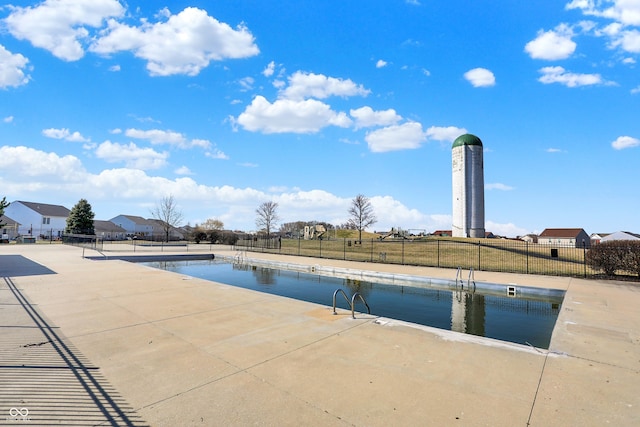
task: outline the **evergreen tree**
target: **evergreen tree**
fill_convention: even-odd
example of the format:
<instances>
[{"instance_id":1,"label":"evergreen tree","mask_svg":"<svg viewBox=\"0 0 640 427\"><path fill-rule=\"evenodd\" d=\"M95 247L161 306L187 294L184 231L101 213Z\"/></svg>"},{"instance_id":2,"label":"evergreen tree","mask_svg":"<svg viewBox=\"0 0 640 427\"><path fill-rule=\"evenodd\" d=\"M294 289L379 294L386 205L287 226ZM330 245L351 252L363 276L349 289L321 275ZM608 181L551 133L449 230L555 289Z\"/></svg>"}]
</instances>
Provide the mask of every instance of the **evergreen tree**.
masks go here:
<instances>
[{"instance_id":1,"label":"evergreen tree","mask_svg":"<svg viewBox=\"0 0 640 427\"><path fill-rule=\"evenodd\" d=\"M4 209L10 205L10 203L6 202L6 196L2 198L2 199L0 202L0 218L4 215ZM4 225L0 219L0 228Z\"/></svg>"},{"instance_id":2,"label":"evergreen tree","mask_svg":"<svg viewBox=\"0 0 640 427\"><path fill-rule=\"evenodd\" d=\"M95 215L94 214L91 206L86 199L82 199L72 208L67 220L66 233L73 234L77 234L94 235L95 233L93 220Z\"/></svg>"}]
</instances>

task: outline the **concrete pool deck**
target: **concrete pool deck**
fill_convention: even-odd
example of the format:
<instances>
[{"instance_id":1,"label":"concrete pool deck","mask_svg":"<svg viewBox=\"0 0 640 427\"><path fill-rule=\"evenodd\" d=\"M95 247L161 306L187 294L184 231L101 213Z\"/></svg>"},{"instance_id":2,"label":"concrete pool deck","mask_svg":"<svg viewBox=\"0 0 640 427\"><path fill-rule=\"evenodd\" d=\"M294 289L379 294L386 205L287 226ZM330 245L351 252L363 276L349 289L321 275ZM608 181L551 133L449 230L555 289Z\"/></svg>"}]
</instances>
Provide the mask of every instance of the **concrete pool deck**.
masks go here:
<instances>
[{"instance_id":1,"label":"concrete pool deck","mask_svg":"<svg viewBox=\"0 0 640 427\"><path fill-rule=\"evenodd\" d=\"M112 425L258 425L387 426L391 425L532 426L640 425L640 288L638 284L483 272L474 273L477 281L555 288L567 291L548 351L358 314L354 321L346 311L333 317L331 307L293 300L193 278L122 261L93 261L82 257L83 249L59 245L0 245L0 253L0 377L0 423ZM366 263L249 253L249 257L434 277L454 278L455 270ZM213 253L231 255L235 252L213 246Z\"/></svg>"}]
</instances>

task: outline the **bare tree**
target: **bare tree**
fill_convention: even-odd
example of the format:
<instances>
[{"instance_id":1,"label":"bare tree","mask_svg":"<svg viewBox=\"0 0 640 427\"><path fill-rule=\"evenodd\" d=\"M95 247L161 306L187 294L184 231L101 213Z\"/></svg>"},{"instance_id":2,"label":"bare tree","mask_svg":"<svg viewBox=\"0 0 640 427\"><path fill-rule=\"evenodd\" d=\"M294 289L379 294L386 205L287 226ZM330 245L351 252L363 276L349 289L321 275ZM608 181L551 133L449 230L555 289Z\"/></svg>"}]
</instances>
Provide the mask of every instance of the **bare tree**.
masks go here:
<instances>
[{"instance_id":1,"label":"bare tree","mask_svg":"<svg viewBox=\"0 0 640 427\"><path fill-rule=\"evenodd\" d=\"M208 237L211 243L216 243L220 239L224 225L222 221L214 218L209 218L200 226L205 230Z\"/></svg>"},{"instance_id":2,"label":"bare tree","mask_svg":"<svg viewBox=\"0 0 640 427\"><path fill-rule=\"evenodd\" d=\"M261 204L256 210L257 217L256 220L256 225L260 230L265 229L266 231L267 237L270 237L270 233L280 219L277 212L278 207L278 203L272 201L268 201Z\"/></svg>"},{"instance_id":3,"label":"bare tree","mask_svg":"<svg viewBox=\"0 0 640 427\"><path fill-rule=\"evenodd\" d=\"M159 221L164 232L166 241L169 242L170 233L171 229L179 226L183 219L183 214L178 208L173 196L174 195L163 197L162 201L157 204L151 211L153 218Z\"/></svg>"},{"instance_id":4,"label":"bare tree","mask_svg":"<svg viewBox=\"0 0 640 427\"><path fill-rule=\"evenodd\" d=\"M348 212L351 216L348 223L351 227L357 229L359 233L359 241L362 242L362 230L375 223L377 219L375 215L370 201L366 196L359 194L353 199Z\"/></svg>"},{"instance_id":5,"label":"bare tree","mask_svg":"<svg viewBox=\"0 0 640 427\"><path fill-rule=\"evenodd\" d=\"M224 223L220 220L216 218L212 218L208 219L200 225L203 229L208 230L214 230L219 231L223 229L224 227Z\"/></svg>"}]
</instances>

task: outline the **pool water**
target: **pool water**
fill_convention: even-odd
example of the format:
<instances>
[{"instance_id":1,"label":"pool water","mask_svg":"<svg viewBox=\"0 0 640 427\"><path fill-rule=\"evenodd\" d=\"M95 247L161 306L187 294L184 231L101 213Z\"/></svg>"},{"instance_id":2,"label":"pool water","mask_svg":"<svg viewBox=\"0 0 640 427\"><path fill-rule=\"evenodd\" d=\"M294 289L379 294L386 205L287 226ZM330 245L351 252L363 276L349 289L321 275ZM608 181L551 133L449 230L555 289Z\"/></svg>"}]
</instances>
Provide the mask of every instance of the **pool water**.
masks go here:
<instances>
[{"instance_id":1,"label":"pool water","mask_svg":"<svg viewBox=\"0 0 640 427\"><path fill-rule=\"evenodd\" d=\"M332 306L333 291L340 288L350 297L357 291L365 298L373 315L449 330L521 344L527 344L540 348L548 348L551 336L561 305L561 298L540 296L521 298L440 289L373 283L245 264L236 264L214 260L200 261L163 261L142 263L149 266L221 283L325 305ZM344 298L338 294L336 301L337 308L351 309ZM366 312L366 307L356 299L356 311Z\"/></svg>"}]
</instances>

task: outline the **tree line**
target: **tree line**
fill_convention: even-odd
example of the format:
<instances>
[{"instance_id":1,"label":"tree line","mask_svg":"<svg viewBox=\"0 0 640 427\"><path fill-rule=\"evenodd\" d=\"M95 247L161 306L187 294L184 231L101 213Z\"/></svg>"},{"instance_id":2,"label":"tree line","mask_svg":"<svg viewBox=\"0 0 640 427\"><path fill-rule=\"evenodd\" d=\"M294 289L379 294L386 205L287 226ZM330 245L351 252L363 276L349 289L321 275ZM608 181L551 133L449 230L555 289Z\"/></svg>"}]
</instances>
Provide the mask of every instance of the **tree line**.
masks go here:
<instances>
[{"instance_id":1,"label":"tree line","mask_svg":"<svg viewBox=\"0 0 640 427\"><path fill-rule=\"evenodd\" d=\"M359 231L359 241L362 237L362 231L376 223L377 219L370 201L366 196L359 194L352 200L348 210L349 218L347 222L337 227ZM72 208L67 218L65 232L67 234L95 235L94 219L95 215L89 202L83 198L78 201ZM171 229L180 227L183 220L183 214L172 195L167 195L149 212L158 221L162 228L165 240L169 242ZM196 242L209 241L213 243L222 242L230 244L234 244L232 233L224 230L224 224L220 219L212 218L196 225L190 229L190 238ZM256 216L255 223L259 233L271 238L280 222L279 206L277 202L268 201L259 205L255 212ZM322 225L328 230L334 229L334 225L320 221L313 221L307 222L297 221L281 224L278 231L279 235L290 235L301 230L306 225ZM9 205L4 197L0 202L0 216Z\"/></svg>"}]
</instances>

